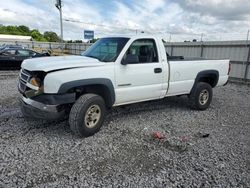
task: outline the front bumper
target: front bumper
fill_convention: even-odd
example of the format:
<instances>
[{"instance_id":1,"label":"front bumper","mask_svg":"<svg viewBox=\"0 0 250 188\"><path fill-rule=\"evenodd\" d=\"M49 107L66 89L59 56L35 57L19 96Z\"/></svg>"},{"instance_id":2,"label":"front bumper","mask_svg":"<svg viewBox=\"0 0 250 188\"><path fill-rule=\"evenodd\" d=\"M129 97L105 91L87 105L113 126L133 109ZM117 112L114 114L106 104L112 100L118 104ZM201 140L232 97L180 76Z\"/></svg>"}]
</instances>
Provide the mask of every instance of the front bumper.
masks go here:
<instances>
[{"instance_id":1,"label":"front bumper","mask_svg":"<svg viewBox=\"0 0 250 188\"><path fill-rule=\"evenodd\" d=\"M21 103L21 110L24 116L28 118L40 119L49 120L55 120L63 118L66 114L65 113L65 109L60 109L60 106L58 105L47 105L33 100L28 98L23 97Z\"/></svg>"},{"instance_id":2,"label":"front bumper","mask_svg":"<svg viewBox=\"0 0 250 188\"><path fill-rule=\"evenodd\" d=\"M24 116L30 118L40 119L51 120L55 120L60 119L67 115L66 113L65 115L66 106L75 102L75 94L73 93L69 93L65 94L44 94L40 95L30 98L23 96L21 103L21 110Z\"/></svg>"}]
</instances>

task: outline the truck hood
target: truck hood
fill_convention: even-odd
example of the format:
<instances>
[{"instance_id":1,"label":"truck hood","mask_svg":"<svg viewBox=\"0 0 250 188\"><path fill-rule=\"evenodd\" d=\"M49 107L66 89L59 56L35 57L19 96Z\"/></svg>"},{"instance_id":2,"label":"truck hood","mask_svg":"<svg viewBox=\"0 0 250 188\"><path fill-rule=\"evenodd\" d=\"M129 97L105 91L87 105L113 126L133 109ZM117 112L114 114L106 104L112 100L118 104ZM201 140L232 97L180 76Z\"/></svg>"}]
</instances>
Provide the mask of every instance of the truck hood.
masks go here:
<instances>
[{"instance_id":1,"label":"truck hood","mask_svg":"<svg viewBox=\"0 0 250 188\"><path fill-rule=\"evenodd\" d=\"M97 59L91 58L84 56L75 56L71 55L73 56L64 56L50 57L46 57L36 58L24 60L21 66L24 69L31 71L42 71L47 72L55 70L72 68L85 67L101 66L105 64L105 63L98 61Z\"/></svg>"}]
</instances>

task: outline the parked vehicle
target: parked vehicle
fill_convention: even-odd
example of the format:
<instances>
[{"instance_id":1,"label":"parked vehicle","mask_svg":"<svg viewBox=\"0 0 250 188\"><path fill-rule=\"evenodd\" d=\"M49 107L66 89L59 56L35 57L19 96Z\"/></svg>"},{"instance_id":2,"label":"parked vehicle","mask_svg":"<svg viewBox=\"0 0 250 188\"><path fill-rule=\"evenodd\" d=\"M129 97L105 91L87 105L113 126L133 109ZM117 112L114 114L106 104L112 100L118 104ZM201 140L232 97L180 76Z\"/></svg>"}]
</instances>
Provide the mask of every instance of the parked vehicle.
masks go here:
<instances>
[{"instance_id":1,"label":"parked vehicle","mask_svg":"<svg viewBox=\"0 0 250 188\"><path fill-rule=\"evenodd\" d=\"M229 60L212 60L186 59L180 56L172 57L168 59L162 39L156 36L139 35L131 36L109 37L100 39L80 56L69 56L40 58L25 60L22 65L22 69L20 75L19 90L23 95L21 108L24 116L43 119L58 119L69 115L69 123L73 132L81 136L88 136L92 135L98 131L103 123L107 109L116 106L158 99L171 96L187 95L190 101L191 107L198 110L204 110L208 108L211 102L213 94L212 88L224 85L227 83L229 71Z\"/></svg>"},{"instance_id":2,"label":"parked vehicle","mask_svg":"<svg viewBox=\"0 0 250 188\"><path fill-rule=\"evenodd\" d=\"M26 49L21 45L16 44L18 45L12 45L4 44L0 46L0 50L8 49L13 48L17 48Z\"/></svg>"},{"instance_id":3,"label":"parked vehicle","mask_svg":"<svg viewBox=\"0 0 250 188\"><path fill-rule=\"evenodd\" d=\"M1 50L0 51L0 68L5 68L3 69L10 68L20 68L21 66L21 64L25 59L38 57L49 56L49 53L39 53L32 50L20 48L21 47L8 47Z\"/></svg>"}]
</instances>

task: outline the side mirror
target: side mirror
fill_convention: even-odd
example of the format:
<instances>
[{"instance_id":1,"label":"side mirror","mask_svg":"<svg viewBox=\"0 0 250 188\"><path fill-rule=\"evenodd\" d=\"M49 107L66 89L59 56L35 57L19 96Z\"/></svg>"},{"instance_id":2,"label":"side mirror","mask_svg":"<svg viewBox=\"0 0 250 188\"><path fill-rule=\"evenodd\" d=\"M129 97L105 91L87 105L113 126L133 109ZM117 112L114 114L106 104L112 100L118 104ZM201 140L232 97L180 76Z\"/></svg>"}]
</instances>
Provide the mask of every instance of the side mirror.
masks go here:
<instances>
[{"instance_id":1,"label":"side mirror","mask_svg":"<svg viewBox=\"0 0 250 188\"><path fill-rule=\"evenodd\" d=\"M139 59L137 55L132 54L128 54L127 56L126 54L126 57L122 59L121 63L122 65L133 64L139 63Z\"/></svg>"}]
</instances>

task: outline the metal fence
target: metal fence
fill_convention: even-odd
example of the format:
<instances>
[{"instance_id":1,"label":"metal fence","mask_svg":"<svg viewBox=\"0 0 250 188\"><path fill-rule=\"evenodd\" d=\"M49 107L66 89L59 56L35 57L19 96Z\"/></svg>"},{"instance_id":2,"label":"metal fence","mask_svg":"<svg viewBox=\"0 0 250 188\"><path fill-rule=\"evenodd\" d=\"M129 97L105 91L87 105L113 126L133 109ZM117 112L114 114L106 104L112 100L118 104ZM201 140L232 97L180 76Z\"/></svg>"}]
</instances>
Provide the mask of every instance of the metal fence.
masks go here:
<instances>
[{"instance_id":1,"label":"metal fence","mask_svg":"<svg viewBox=\"0 0 250 188\"><path fill-rule=\"evenodd\" d=\"M32 49L37 51L40 52L50 50L54 56L55 55L70 54L79 55L88 48L91 44L87 43L66 43L48 42L44 42L26 41L0 41L0 45L7 44L20 45L26 48Z\"/></svg>"},{"instance_id":2,"label":"metal fence","mask_svg":"<svg viewBox=\"0 0 250 188\"><path fill-rule=\"evenodd\" d=\"M208 59L230 59L231 67L230 78L234 79L235 78L240 80L249 81L250 79L250 67L249 69L250 61L250 41L218 41L216 42L180 42L166 43L165 48L168 53L174 56L196 57L200 57ZM0 45L5 43L6 44L18 44L28 48L37 50L38 51L51 50L52 54L55 55L70 54L79 55L88 48L92 44L86 43L57 43L49 42L19 41L0 41Z\"/></svg>"},{"instance_id":3,"label":"metal fence","mask_svg":"<svg viewBox=\"0 0 250 188\"><path fill-rule=\"evenodd\" d=\"M174 56L197 57L209 59L230 59L231 67L230 77L240 79L246 81L250 79L250 71L249 67L250 63L250 41L219 41L215 42L184 42L166 43L165 48L168 53Z\"/></svg>"}]
</instances>

